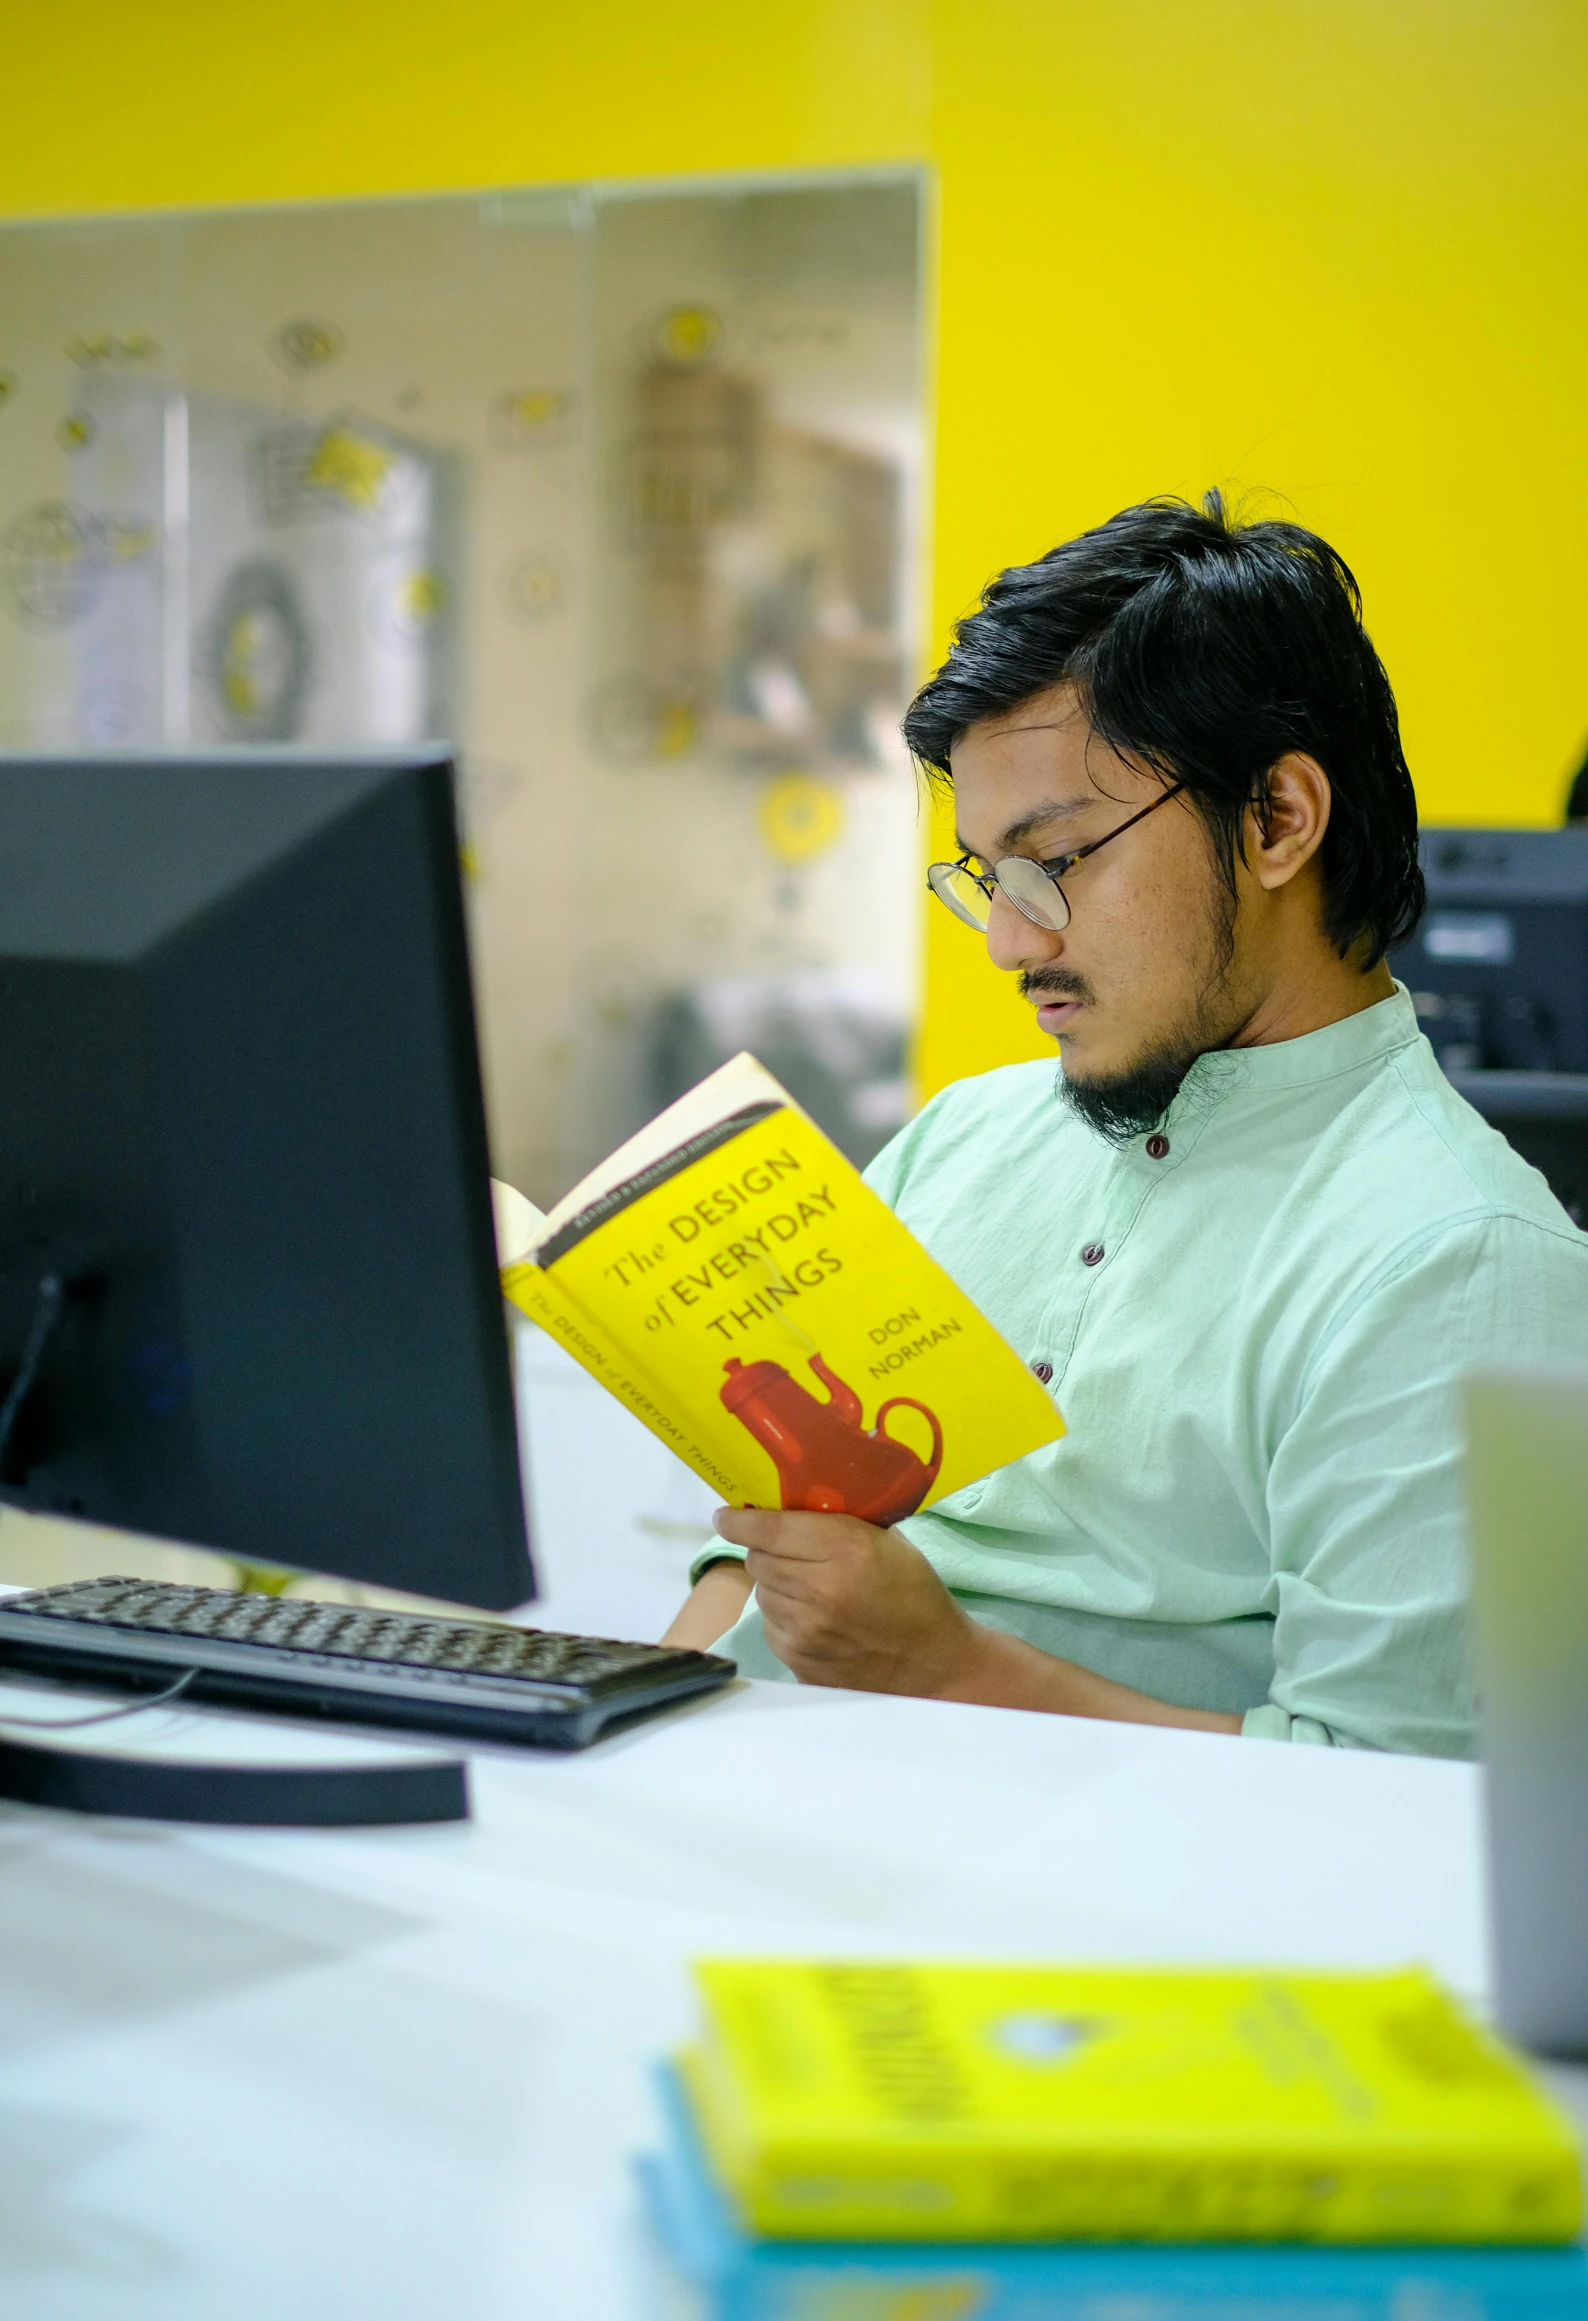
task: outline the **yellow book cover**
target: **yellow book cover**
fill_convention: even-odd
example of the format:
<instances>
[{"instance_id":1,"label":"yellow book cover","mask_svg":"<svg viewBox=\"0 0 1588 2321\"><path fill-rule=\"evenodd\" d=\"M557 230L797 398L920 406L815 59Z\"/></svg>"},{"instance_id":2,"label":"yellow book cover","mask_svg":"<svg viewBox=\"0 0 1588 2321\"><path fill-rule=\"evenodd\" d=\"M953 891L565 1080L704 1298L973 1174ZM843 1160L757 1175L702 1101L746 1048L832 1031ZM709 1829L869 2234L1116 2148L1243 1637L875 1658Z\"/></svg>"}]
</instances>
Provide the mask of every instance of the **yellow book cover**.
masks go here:
<instances>
[{"instance_id":1,"label":"yellow book cover","mask_svg":"<svg viewBox=\"0 0 1588 2321\"><path fill-rule=\"evenodd\" d=\"M678 2060L713 2168L750 2229L777 2238L1539 2243L1567 2241L1581 2226L1580 2167L1573 2128L1514 2058L1422 1970L1367 1974L730 1960L699 1963L704 2033Z\"/></svg>"},{"instance_id":2,"label":"yellow book cover","mask_svg":"<svg viewBox=\"0 0 1588 2321\"><path fill-rule=\"evenodd\" d=\"M741 1056L701 1083L591 1174L547 1216L499 1195L499 1229L523 1238L502 1269L505 1292L732 1504L844 1512L887 1526L1062 1434L1064 1424L1048 1391L818 1127L752 1057Z\"/></svg>"}]
</instances>

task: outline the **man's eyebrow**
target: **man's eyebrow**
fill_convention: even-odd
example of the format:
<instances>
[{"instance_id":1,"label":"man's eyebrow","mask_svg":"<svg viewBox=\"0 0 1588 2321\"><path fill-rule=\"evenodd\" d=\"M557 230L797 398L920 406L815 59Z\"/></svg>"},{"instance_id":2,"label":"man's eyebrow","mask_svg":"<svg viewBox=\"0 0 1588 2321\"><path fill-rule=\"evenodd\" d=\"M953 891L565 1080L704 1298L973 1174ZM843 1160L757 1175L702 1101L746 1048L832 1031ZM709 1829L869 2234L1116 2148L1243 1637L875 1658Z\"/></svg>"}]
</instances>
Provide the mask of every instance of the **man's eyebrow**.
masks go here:
<instances>
[{"instance_id":1,"label":"man's eyebrow","mask_svg":"<svg viewBox=\"0 0 1588 2321\"><path fill-rule=\"evenodd\" d=\"M997 843L1000 854L1012 851L1035 832L1053 823L1072 820L1099 804L1099 795L1094 789L1070 798L1044 801L1004 829ZM963 853L976 853L976 849L967 844L962 835L956 832L956 841Z\"/></svg>"}]
</instances>

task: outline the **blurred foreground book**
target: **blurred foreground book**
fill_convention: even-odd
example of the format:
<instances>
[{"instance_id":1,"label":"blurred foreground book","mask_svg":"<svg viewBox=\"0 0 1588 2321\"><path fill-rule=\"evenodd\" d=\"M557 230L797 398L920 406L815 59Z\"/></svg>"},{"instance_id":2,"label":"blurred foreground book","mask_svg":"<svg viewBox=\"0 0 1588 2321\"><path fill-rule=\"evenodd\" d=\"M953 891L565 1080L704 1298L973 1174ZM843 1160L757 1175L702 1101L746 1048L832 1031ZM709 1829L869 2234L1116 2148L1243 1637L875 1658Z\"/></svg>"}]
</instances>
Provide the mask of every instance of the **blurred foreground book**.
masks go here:
<instances>
[{"instance_id":1,"label":"blurred foreground book","mask_svg":"<svg viewBox=\"0 0 1588 2321\"><path fill-rule=\"evenodd\" d=\"M769 2237L819 2239L1530 2244L1568 2241L1582 2222L1575 2130L1515 2059L1422 1970L1377 1974L728 1960L699 1963L703 2033L678 2064L711 2169L747 2229Z\"/></svg>"},{"instance_id":2,"label":"blurred foreground book","mask_svg":"<svg viewBox=\"0 0 1588 2321\"><path fill-rule=\"evenodd\" d=\"M667 2309L697 2321L1588 2321L1588 2260L1580 2248L1340 2247L1133 2244L858 2242L758 2239L746 2231L711 2174L677 2075L667 2068L657 2075L665 2126L663 2148L638 2162L648 2221L679 2293Z\"/></svg>"}]
</instances>

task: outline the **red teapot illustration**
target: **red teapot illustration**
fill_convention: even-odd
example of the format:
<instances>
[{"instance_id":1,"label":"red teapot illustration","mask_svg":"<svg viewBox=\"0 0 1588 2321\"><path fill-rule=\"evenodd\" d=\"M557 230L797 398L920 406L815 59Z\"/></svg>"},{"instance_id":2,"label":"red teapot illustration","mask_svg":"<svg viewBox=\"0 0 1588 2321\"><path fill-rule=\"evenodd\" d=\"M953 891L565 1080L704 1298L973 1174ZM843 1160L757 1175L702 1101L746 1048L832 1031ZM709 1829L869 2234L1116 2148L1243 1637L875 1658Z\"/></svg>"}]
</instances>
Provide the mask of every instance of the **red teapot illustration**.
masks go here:
<instances>
[{"instance_id":1,"label":"red teapot illustration","mask_svg":"<svg viewBox=\"0 0 1588 2321\"><path fill-rule=\"evenodd\" d=\"M820 1402L780 1364L766 1359L748 1364L729 1358L719 1399L771 1456L778 1470L782 1508L849 1513L881 1527L895 1523L916 1510L937 1478L943 1451L943 1433L935 1413L920 1402L899 1396L882 1403L872 1430L864 1430L861 1398L816 1355L808 1363L828 1395ZM917 1410L932 1428L932 1451L929 1465L884 1429L888 1412L900 1407Z\"/></svg>"}]
</instances>

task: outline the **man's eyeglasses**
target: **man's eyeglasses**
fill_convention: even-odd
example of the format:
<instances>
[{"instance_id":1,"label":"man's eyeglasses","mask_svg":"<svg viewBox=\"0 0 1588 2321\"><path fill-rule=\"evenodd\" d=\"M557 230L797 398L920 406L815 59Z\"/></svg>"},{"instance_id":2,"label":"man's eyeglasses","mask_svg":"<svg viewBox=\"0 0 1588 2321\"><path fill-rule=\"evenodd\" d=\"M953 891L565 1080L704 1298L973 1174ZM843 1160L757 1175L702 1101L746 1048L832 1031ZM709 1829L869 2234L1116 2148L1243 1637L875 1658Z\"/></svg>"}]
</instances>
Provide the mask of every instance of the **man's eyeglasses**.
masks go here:
<instances>
[{"instance_id":1,"label":"man's eyeglasses","mask_svg":"<svg viewBox=\"0 0 1588 2321\"><path fill-rule=\"evenodd\" d=\"M984 933L989 923L994 887L1034 925L1061 933L1070 923L1070 908L1059 882L1070 870L1180 793L1184 785L1177 783L1164 790L1156 799L1099 839L1069 853L1042 863L1016 854L1003 857L986 872L972 868L972 857L964 854L955 862L936 862L928 868L928 883L934 895L960 920Z\"/></svg>"}]
</instances>

